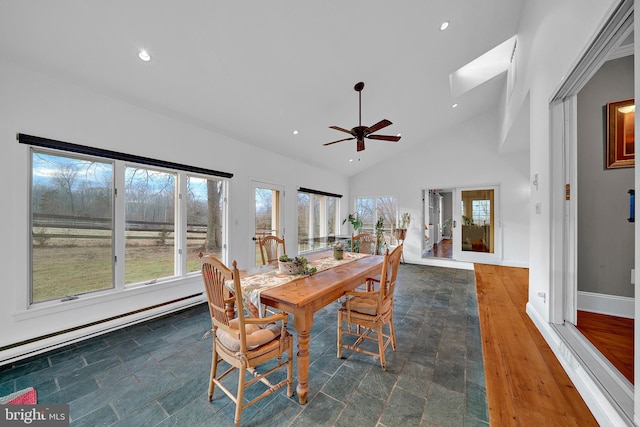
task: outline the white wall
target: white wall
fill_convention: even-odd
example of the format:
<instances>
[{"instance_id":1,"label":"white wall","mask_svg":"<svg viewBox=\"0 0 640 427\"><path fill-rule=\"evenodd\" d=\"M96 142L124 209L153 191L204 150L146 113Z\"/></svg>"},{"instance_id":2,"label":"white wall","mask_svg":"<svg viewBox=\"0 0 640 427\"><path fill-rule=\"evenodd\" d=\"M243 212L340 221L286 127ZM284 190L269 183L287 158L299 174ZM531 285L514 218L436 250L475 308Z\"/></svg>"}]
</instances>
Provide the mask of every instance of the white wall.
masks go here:
<instances>
[{"instance_id":1,"label":"white wall","mask_svg":"<svg viewBox=\"0 0 640 427\"><path fill-rule=\"evenodd\" d=\"M526 267L529 263L529 188L528 183L529 157L527 152L498 153L499 141L497 111L492 111L460 124L446 133L419 143L417 148L386 160L384 166L374 167L350 179L352 198L371 195L392 195L398 198L399 212L411 212L412 221L405 243L404 256L407 263L421 259L422 222L422 190L429 188L450 188L475 185L500 185L501 197L501 209L498 216L502 220L503 242L503 264Z\"/></svg>"},{"instance_id":2,"label":"white wall","mask_svg":"<svg viewBox=\"0 0 640 427\"><path fill-rule=\"evenodd\" d=\"M611 420L621 420L618 407L605 397L600 387L586 370L582 360L575 356L575 349L566 345L557 332L549 323L552 319L557 322L562 322L562 308L555 303L557 298L561 302L562 288L555 285L553 290L550 283L562 282L562 271L551 271L552 242L560 240L551 235L551 231L558 224L552 224L552 217L563 222L562 216L552 216L551 203L561 204L564 187L561 178L551 176L550 164L560 159L551 157L563 152L561 148L550 147L550 103L563 83L564 79L573 69L617 5L619 0L566 0L558 2L553 0L525 2L518 32L518 54L517 58L518 80L509 104L505 106L502 121L503 135L508 133L513 123L517 122L524 100L528 98L530 138L530 173L538 173L538 189L531 188L530 219L530 259L529 292L527 311L596 417L602 425L624 425ZM541 206L540 214L534 213L537 201ZM635 414L640 406L639 400L635 399ZM636 68L636 93L638 78L638 68ZM635 43L636 59L639 44ZM635 361L640 357L636 348ZM638 243L638 230L636 229L636 246ZM639 253L636 247L636 262ZM636 10L639 2L635 0ZM636 35L638 27L636 20Z\"/></svg>"},{"instance_id":3,"label":"white wall","mask_svg":"<svg viewBox=\"0 0 640 427\"><path fill-rule=\"evenodd\" d=\"M223 136L114 99L103 93L56 79L4 60L0 66L0 138L2 149L0 180L5 201L0 228L4 241L0 248L1 293L0 304L0 347L43 335L202 291L202 285L199 277L156 288L154 292L127 291L126 298L85 298L65 304L64 309L56 308L45 310L27 309L29 235L29 151L27 145L16 142L16 133L22 133L105 149L233 173L230 183L229 228L229 261L237 258L240 269L254 262L250 244L253 232L250 184L251 178L285 187L285 223L288 247L296 249L296 190L301 186L345 195L348 201L348 179L333 172L325 172ZM346 217L349 203L343 203L341 217Z\"/></svg>"},{"instance_id":4,"label":"white wall","mask_svg":"<svg viewBox=\"0 0 640 427\"><path fill-rule=\"evenodd\" d=\"M550 232L550 149L549 104L567 74L572 70L610 13L617 0L567 0L560 2L545 0L525 3L518 32L518 52L517 61L518 77L510 103L506 106L503 121L503 128L510 128L527 96L529 97L530 119L530 174L538 173L538 190L531 189L531 202L529 206L530 226L530 251L529 304L545 321L549 321L549 298L538 297L539 292L549 296L551 239ZM534 212L536 201L541 203L541 215Z\"/></svg>"}]
</instances>

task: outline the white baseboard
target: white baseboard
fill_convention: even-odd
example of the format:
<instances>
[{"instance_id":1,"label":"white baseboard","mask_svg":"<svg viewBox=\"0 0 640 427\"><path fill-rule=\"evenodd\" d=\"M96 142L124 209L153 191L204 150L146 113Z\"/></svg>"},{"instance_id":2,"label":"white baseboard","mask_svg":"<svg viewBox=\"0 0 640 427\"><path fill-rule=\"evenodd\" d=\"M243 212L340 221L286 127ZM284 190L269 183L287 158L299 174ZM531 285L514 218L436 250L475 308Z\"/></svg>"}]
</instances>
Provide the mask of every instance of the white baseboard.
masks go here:
<instances>
[{"instance_id":1,"label":"white baseboard","mask_svg":"<svg viewBox=\"0 0 640 427\"><path fill-rule=\"evenodd\" d=\"M552 325L546 322L537 312L530 303L526 303L526 311L540 332L596 419L601 426L634 426L629 414L633 414L633 386L624 383L624 380L616 378L612 374L608 385L604 382L595 377L589 365L595 364L586 360L594 357L587 349L580 354L575 350L581 348L581 343L570 344L567 338L572 333L560 334L557 328L565 328L565 325ZM601 371L608 366L596 368ZM614 390L613 396L607 389Z\"/></svg>"},{"instance_id":2,"label":"white baseboard","mask_svg":"<svg viewBox=\"0 0 640 427\"><path fill-rule=\"evenodd\" d=\"M206 301L206 297L199 295L187 299L160 306L147 310L136 312L130 315L104 322L95 324L68 332L32 342L5 350L0 352L0 366L10 363L67 345L84 340L116 330L188 308L202 303Z\"/></svg>"},{"instance_id":3,"label":"white baseboard","mask_svg":"<svg viewBox=\"0 0 640 427\"><path fill-rule=\"evenodd\" d=\"M422 258L416 259L405 258L405 262L411 264L424 265L459 269L470 270L474 269L473 263L469 262L456 261L450 259L431 257L426 258Z\"/></svg>"},{"instance_id":4,"label":"white baseboard","mask_svg":"<svg viewBox=\"0 0 640 427\"><path fill-rule=\"evenodd\" d=\"M513 260L503 259L500 265L504 266L513 267L525 268L529 268L529 266L528 262L524 262L516 260Z\"/></svg>"},{"instance_id":5,"label":"white baseboard","mask_svg":"<svg viewBox=\"0 0 640 427\"><path fill-rule=\"evenodd\" d=\"M609 295L589 292L577 291L577 302L578 310L621 317L635 319L635 302L634 298Z\"/></svg>"}]
</instances>

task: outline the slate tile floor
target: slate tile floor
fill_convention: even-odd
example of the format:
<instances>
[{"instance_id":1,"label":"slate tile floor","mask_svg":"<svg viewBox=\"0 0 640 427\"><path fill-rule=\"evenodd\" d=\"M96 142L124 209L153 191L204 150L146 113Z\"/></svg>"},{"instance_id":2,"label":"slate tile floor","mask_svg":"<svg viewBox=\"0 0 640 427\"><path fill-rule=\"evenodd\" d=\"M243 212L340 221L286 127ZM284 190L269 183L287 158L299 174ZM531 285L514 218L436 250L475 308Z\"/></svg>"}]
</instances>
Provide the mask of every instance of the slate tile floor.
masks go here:
<instances>
[{"instance_id":1,"label":"slate tile floor","mask_svg":"<svg viewBox=\"0 0 640 427\"><path fill-rule=\"evenodd\" d=\"M399 271L395 311L397 352L387 349L387 371L383 372L376 358L344 350L342 359L336 359L336 303L316 313L311 344L310 391L307 405L298 405L296 394L288 399L284 389L243 411L242 426L488 426L488 413L474 276L472 271L402 264ZM206 399L207 379L210 367L211 337L201 338L211 325L206 305L201 305L165 317L133 326L5 366L0 367L0 396L30 386L36 386L39 403L70 404L71 426L232 426L234 409L231 400L217 390L211 403Z\"/></svg>"}]
</instances>

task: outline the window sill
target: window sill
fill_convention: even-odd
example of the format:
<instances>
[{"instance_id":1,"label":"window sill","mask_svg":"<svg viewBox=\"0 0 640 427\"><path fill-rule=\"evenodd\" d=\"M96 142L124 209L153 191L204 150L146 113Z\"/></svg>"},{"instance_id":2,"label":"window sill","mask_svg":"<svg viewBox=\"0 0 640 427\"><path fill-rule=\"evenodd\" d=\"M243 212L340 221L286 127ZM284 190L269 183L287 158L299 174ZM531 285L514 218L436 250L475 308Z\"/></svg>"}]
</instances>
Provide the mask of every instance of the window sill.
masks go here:
<instances>
[{"instance_id":1,"label":"window sill","mask_svg":"<svg viewBox=\"0 0 640 427\"><path fill-rule=\"evenodd\" d=\"M151 295L157 293L165 293L168 295L182 294L184 296L203 291L200 274L195 274L190 276L178 278L152 284L144 285L128 286L123 289L114 289L82 295L79 295L76 299L64 301L58 300L40 303L32 305L26 309L16 310L14 316L15 322L23 321L45 316L53 315L71 310L84 308L107 303L136 297L144 295ZM154 298L150 305L157 303Z\"/></svg>"}]
</instances>

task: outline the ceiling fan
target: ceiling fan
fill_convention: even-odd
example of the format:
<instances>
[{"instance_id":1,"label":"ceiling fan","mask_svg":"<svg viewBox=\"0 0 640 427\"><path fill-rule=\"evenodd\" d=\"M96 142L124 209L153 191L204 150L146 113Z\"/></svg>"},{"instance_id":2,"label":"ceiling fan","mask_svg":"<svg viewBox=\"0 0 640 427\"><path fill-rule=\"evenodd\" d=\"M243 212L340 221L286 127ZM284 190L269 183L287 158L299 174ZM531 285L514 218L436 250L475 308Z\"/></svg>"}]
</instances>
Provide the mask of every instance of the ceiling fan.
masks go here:
<instances>
[{"instance_id":1,"label":"ceiling fan","mask_svg":"<svg viewBox=\"0 0 640 427\"><path fill-rule=\"evenodd\" d=\"M373 135L373 133L392 124L392 122L386 119L382 120L370 127L362 126L361 119L361 92L364 87L364 82L359 82L354 86L354 90L358 92L359 96L359 126L355 127L350 130L345 129L338 126L330 126L330 128L350 134L353 137L346 138L323 144L325 146L349 140L357 139L357 151L363 151L365 148L364 138L371 139L395 142L399 141L401 137L400 136L382 135Z\"/></svg>"}]
</instances>

